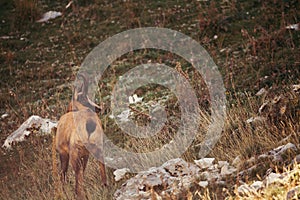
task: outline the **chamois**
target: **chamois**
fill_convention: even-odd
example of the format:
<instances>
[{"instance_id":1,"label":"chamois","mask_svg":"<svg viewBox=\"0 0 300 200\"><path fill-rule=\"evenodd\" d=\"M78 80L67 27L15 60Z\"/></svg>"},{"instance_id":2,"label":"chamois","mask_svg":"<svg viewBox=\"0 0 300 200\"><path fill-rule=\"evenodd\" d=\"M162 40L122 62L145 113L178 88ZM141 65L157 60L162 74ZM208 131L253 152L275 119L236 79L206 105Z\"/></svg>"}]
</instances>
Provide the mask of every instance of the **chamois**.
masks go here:
<instances>
[{"instance_id":1,"label":"chamois","mask_svg":"<svg viewBox=\"0 0 300 200\"><path fill-rule=\"evenodd\" d=\"M75 193L79 199L83 199L83 181L85 168L86 168L90 152L100 161L100 173L103 185L107 185L106 179L106 175L103 154L103 131L101 122L94 110L96 109L100 109L100 107L90 100L87 95L88 87L88 80L86 75L80 74L79 76L83 81L80 90L74 89L73 98L68 107L68 112L61 117L57 126L56 141L56 148L59 154L61 165L61 178L62 182L66 182L66 174L68 169L69 161L75 173L75 177L76 181L75 186Z\"/></svg>"}]
</instances>

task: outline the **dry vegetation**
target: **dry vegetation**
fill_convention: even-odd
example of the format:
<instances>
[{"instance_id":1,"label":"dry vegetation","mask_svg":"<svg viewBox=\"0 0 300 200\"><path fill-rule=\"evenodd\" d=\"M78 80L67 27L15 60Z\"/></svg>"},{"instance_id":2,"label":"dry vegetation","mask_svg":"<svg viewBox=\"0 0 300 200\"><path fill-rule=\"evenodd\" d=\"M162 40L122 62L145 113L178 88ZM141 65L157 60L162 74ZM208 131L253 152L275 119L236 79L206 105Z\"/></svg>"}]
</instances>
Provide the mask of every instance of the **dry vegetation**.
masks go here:
<instances>
[{"instance_id":1,"label":"dry vegetation","mask_svg":"<svg viewBox=\"0 0 300 200\"><path fill-rule=\"evenodd\" d=\"M198 41L209 53L217 64L222 75L226 89L228 115L222 137L209 156L231 161L240 154L245 159L267 151L281 144L282 139L289 137L286 141L299 145L300 122L300 94L292 90L292 84L300 84L300 32L284 29L288 25L300 22L300 5L299 1L196 1L125 1L121 0L113 1L97 0L91 1L77 0L70 8L66 9L67 1L25 0L2 0L0 4L0 114L8 113L8 117L0 119L0 140L2 144L4 139L32 114L57 120L66 110L67 103L71 98L71 84L80 65L87 54L96 46L107 38L127 29L150 26L163 27L180 31ZM147 50L130 53L114 62L104 75L99 84L100 90L98 100L105 108L101 119L103 123L105 134L121 147L140 152L146 149L139 149L141 142L148 149L158 147L170 140L177 129L180 112L176 103L177 99L166 88L155 85L148 85L136 91L139 96L144 96L144 101L159 100L169 96L165 103L169 119L166 126L155 139L142 141L125 135L110 118L110 105L109 96L118 77L139 63L160 62L173 67L181 62L181 72L185 74L197 92L198 101L203 109L203 116L206 122L208 109L210 105L206 88L201 76L186 62L177 56L167 52ZM73 199L74 181L70 175L69 184L65 186L63 192L56 173L58 164L52 146L53 136L31 136L26 143L20 143L11 151L0 150L0 199ZM88 164L85 185L89 199L112 199L113 193L121 185L113 180L112 169L108 169L109 188L100 188L101 181L96 161L92 159ZM190 196L215 199L218 194L235 196L233 187L226 192L212 186L210 190L193 192ZM182 157L190 161L197 158L199 147L204 129L200 129L198 138ZM43 24L34 22L41 14L49 10L63 11L63 16ZM139 104L133 117L139 123L145 123L148 114L144 104ZM269 167L283 169L284 163L265 162L261 172ZM267 120L257 124L248 124L246 120L259 115ZM280 101L274 104L270 103L259 114L258 110L264 102L271 102L280 96ZM254 95L263 87L269 92L261 96ZM246 177L250 182L257 175ZM300 183L298 174L293 183ZM293 155L285 160L290 161ZM205 128L205 124L200 125Z\"/></svg>"}]
</instances>

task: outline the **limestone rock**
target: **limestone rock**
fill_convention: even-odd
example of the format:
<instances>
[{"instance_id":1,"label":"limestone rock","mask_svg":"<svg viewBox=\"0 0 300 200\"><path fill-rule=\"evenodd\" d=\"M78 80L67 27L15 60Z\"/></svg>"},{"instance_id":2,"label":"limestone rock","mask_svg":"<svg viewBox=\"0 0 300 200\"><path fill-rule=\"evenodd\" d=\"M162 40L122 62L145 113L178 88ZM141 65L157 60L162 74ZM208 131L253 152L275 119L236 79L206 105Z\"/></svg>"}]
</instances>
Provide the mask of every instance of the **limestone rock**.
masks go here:
<instances>
[{"instance_id":1,"label":"limestone rock","mask_svg":"<svg viewBox=\"0 0 300 200\"><path fill-rule=\"evenodd\" d=\"M201 168L202 169L208 168L213 165L213 163L215 159L216 158L201 158L203 159L195 160L194 159L195 164Z\"/></svg>"},{"instance_id":2,"label":"limestone rock","mask_svg":"<svg viewBox=\"0 0 300 200\"><path fill-rule=\"evenodd\" d=\"M113 173L115 177L115 181L118 181L122 179L126 174L126 173L130 172L130 169L126 168L122 168L124 169L118 169L113 172Z\"/></svg>"},{"instance_id":3,"label":"limestone rock","mask_svg":"<svg viewBox=\"0 0 300 200\"><path fill-rule=\"evenodd\" d=\"M151 199L152 195L156 195L156 199L163 199L169 197L170 194L175 195L180 195L181 191L187 190L195 184L198 177L199 168L195 165L187 162L182 159L179 158L170 160L159 167L152 168L147 171L140 172L134 177L126 181L114 194L114 198L118 200L129 199L133 200L146 199ZM159 187L160 188L164 188L163 192Z\"/></svg>"}]
</instances>

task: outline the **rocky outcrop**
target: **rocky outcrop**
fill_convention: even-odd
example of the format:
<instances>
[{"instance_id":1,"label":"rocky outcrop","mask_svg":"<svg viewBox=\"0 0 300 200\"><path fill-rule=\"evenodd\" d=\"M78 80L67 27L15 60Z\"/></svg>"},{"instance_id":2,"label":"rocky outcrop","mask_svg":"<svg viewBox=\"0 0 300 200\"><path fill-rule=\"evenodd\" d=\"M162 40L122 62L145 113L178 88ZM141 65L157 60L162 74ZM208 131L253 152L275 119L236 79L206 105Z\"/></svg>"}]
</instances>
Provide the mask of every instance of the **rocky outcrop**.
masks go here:
<instances>
[{"instance_id":1,"label":"rocky outcrop","mask_svg":"<svg viewBox=\"0 0 300 200\"><path fill-rule=\"evenodd\" d=\"M174 199L187 198L189 191L201 190L201 188L207 188L218 187L222 189L224 187L231 188L235 188L236 195L243 197L255 197L258 192L271 185L281 181L288 181L289 173L275 173L273 169L268 169L263 173L265 174L264 179L253 181L250 185L243 182L241 177L245 176L260 169L261 167L260 163L264 162L267 159L273 162L282 163L287 154L298 151L298 147L291 143L287 143L257 157L253 157L248 160L244 161L239 157L235 158L232 163L225 161L218 161L214 158L204 158L199 160L195 160L194 163L189 163L179 158L170 160L159 167L155 167L139 173L134 177L126 181L114 194L114 198L118 200L129 199L133 200L136 199ZM299 190L299 186L291 189L287 195L288 196L294 196ZM121 180L120 175L116 179ZM126 174L117 172L116 174ZM299 155L295 157L295 159L300 156ZM119 171L124 173L124 170ZM292 170L290 173L294 173Z\"/></svg>"},{"instance_id":2,"label":"rocky outcrop","mask_svg":"<svg viewBox=\"0 0 300 200\"><path fill-rule=\"evenodd\" d=\"M299 199L300 195L300 187L299 183L300 169L300 165L295 164L292 170L287 170L286 172L278 173L280 172L275 173L273 172L269 174L262 180L254 182L250 184L244 183L237 187L236 194L241 198L252 199L257 198L266 199L270 199L272 196L276 199L287 199L285 200Z\"/></svg>"},{"instance_id":3,"label":"rocky outcrop","mask_svg":"<svg viewBox=\"0 0 300 200\"><path fill-rule=\"evenodd\" d=\"M4 148L10 149L12 144L15 143L19 142L24 141L26 137L28 137L31 133L36 132L37 132L41 134L50 134L52 129L56 127L57 126L57 122L49 119L45 119L41 117L36 115L33 115L27 119L19 128L9 135L2 146Z\"/></svg>"},{"instance_id":4,"label":"rocky outcrop","mask_svg":"<svg viewBox=\"0 0 300 200\"><path fill-rule=\"evenodd\" d=\"M114 197L119 200L128 199L134 200L135 199L152 199L152 197L158 198L164 198L177 196L179 197L184 190L188 190L194 184L195 184L200 174L199 175L200 168L195 165L196 164L189 163L179 158L170 160L159 167L152 168L147 171L140 172L134 177L126 181L115 193Z\"/></svg>"}]
</instances>

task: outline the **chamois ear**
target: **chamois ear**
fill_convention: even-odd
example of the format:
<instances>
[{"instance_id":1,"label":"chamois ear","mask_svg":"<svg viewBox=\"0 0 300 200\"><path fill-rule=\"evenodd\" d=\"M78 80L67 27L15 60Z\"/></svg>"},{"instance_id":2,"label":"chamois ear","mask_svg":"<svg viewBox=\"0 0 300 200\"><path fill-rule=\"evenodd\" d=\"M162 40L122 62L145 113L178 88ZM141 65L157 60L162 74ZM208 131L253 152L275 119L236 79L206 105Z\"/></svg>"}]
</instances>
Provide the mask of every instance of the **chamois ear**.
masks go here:
<instances>
[{"instance_id":1,"label":"chamois ear","mask_svg":"<svg viewBox=\"0 0 300 200\"><path fill-rule=\"evenodd\" d=\"M72 93L72 100L69 104L67 110L67 112L76 111L80 110L79 109L78 106L81 107L83 107L79 105L81 104L83 105L81 98L82 100L82 92L83 84L82 82L79 86L78 84L73 86Z\"/></svg>"},{"instance_id":2,"label":"chamois ear","mask_svg":"<svg viewBox=\"0 0 300 200\"><path fill-rule=\"evenodd\" d=\"M88 92L88 88L89 80L86 74L80 73L79 75L78 73L78 78L81 78L82 80L82 82L79 92L82 96L87 96Z\"/></svg>"},{"instance_id":3,"label":"chamois ear","mask_svg":"<svg viewBox=\"0 0 300 200\"><path fill-rule=\"evenodd\" d=\"M78 92L74 87L73 91L73 95L72 99L73 101L77 101L78 97Z\"/></svg>"},{"instance_id":4,"label":"chamois ear","mask_svg":"<svg viewBox=\"0 0 300 200\"><path fill-rule=\"evenodd\" d=\"M78 93L77 91L74 87L73 92L72 101L68 104L67 111L68 112L75 111L79 110L78 109L75 104L76 101L77 103Z\"/></svg>"}]
</instances>

